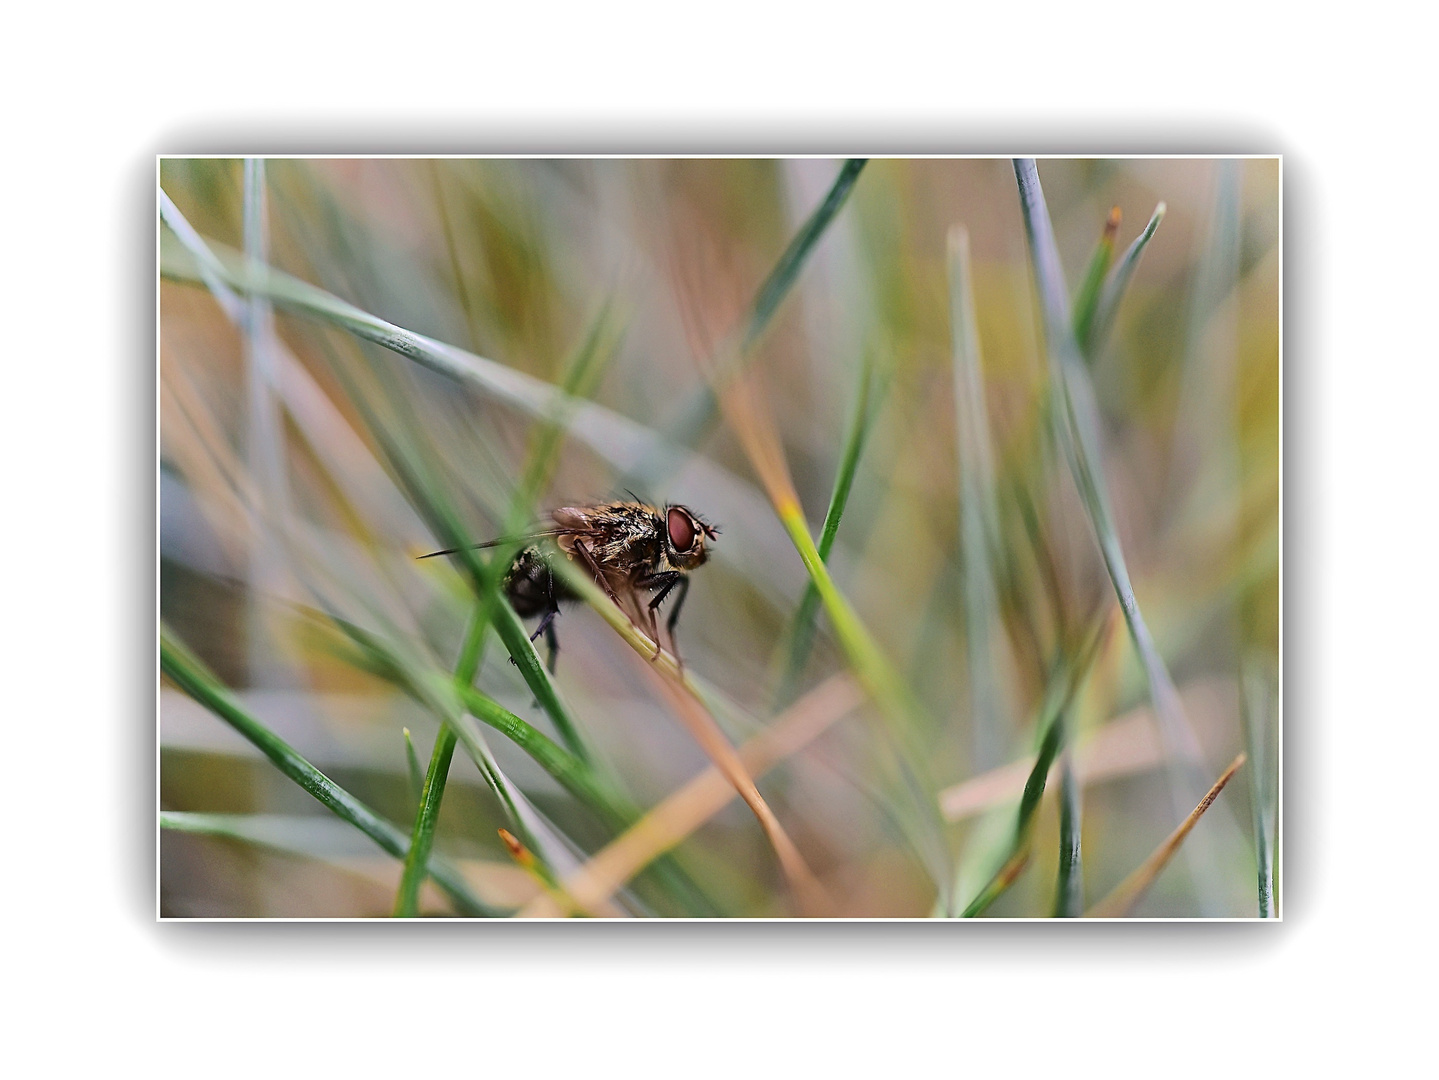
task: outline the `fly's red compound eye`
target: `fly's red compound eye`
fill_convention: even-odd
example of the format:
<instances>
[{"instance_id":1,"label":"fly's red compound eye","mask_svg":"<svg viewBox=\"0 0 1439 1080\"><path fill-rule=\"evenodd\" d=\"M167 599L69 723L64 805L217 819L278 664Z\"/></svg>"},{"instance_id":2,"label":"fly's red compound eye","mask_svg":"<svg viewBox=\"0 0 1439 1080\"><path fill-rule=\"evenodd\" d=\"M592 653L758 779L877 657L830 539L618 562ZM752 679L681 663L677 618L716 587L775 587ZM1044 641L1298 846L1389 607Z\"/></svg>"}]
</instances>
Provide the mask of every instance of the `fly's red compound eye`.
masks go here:
<instances>
[{"instance_id":1,"label":"fly's red compound eye","mask_svg":"<svg viewBox=\"0 0 1439 1080\"><path fill-rule=\"evenodd\" d=\"M667 517L667 527L670 543L677 552L684 553L689 552L695 544L696 532L693 521L688 514L678 507L669 509Z\"/></svg>"}]
</instances>

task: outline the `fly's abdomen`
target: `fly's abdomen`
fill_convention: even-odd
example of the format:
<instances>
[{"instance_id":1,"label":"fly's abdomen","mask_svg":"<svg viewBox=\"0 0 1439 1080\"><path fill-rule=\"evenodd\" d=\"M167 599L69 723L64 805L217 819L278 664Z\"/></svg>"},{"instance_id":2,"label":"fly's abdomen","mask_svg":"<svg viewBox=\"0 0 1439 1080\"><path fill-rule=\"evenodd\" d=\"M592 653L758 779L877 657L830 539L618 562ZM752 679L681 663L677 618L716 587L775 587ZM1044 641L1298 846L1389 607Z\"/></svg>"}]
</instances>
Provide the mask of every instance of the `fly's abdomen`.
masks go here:
<instances>
[{"instance_id":1,"label":"fly's abdomen","mask_svg":"<svg viewBox=\"0 0 1439 1080\"><path fill-rule=\"evenodd\" d=\"M547 554L538 546L533 545L521 550L512 561L503 581L503 588L517 614L523 619L551 610L561 601L573 599L574 595L565 585L562 578L550 567Z\"/></svg>"}]
</instances>

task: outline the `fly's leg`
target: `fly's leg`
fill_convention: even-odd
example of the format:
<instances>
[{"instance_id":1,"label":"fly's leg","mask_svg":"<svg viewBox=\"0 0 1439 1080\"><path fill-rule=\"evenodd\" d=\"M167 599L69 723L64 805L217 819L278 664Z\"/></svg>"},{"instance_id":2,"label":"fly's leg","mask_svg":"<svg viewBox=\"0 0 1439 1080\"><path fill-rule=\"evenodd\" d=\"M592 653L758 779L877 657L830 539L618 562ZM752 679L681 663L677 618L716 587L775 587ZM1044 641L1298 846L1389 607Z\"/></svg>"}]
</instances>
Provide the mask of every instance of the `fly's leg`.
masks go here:
<instances>
[{"instance_id":1,"label":"fly's leg","mask_svg":"<svg viewBox=\"0 0 1439 1080\"><path fill-rule=\"evenodd\" d=\"M677 583L680 587L666 624L672 647L678 661L679 655L675 635L678 617L688 593L691 580L687 577L681 577Z\"/></svg>"},{"instance_id":2,"label":"fly's leg","mask_svg":"<svg viewBox=\"0 0 1439 1080\"><path fill-rule=\"evenodd\" d=\"M541 633L544 633L548 649L548 669L551 675L555 675L557 655L559 648L554 622L559 613L559 608L555 596L555 585L553 567L546 559L546 580L549 609L531 638L532 643Z\"/></svg>"},{"instance_id":3,"label":"fly's leg","mask_svg":"<svg viewBox=\"0 0 1439 1080\"><path fill-rule=\"evenodd\" d=\"M689 590L690 582L689 577L681 577L677 583L680 587L674 604L667 620L666 625L672 649L678 666L683 670L683 660L679 652L675 635L678 617Z\"/></svg>"},{"instance_id":4,"label":"fly's leg","mask_svg":"<svg viewBox=\"0 0 1439 1080\"><path fill-rule=\"evenodd\" d=\"M559 650L557 635L551 617L543 626L546 633L546 639L548 647L548 669L551 675L555 675L557 655Z\"/></svg>"},{"instance_id":5,"label":"fly's leg","mask_svg":"<svg viewBox=\"0 0 1439 1080\"><path fill-rule=\"evenodd\" d=\"M555 607L550 609L546 612L537 628L529 637L531 643L535 642L542 634L553 634L553 623L559 612L559 608Z\"/></svg>"},{"instance_id":6,"label":"fly's leg","mask_svg":"<svg viewBox=\"0 0 1439 1080\"><path fill-rule=\"evenodd\" d=\"M657 610L669 593L678 585L682 585L679 604L687 591L689 583L688 579L678 572L671 571L640 579L637 583L639 587L657 589L646 609L651 634L656 643L656 653L650 660L657 660L660 650L660 638L657 622ZM667 623L672 649L679 663L678 652L675 648L673 635L674 617L673 614Z\"/></svg>"},{"instance_id":7,"label":"fly's leg","mask_svg":"<svg viewBox=\"0 0 1439 1080\"><path fill-rule=\"evenodd\" d=\"M624 610L622 603L591 553L582 540L576 539L574 543L575 550L580 554L582 560L615 605Z\"/></svg>"}]
</instances>

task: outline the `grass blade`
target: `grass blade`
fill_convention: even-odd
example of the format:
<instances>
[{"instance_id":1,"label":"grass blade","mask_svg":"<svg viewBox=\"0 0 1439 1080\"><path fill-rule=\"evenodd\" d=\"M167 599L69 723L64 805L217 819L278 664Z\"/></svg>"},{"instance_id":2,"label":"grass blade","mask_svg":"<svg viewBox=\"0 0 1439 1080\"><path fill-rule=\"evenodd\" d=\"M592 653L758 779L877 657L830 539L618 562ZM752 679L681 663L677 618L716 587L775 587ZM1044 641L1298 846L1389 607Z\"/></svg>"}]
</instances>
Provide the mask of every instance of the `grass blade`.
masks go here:
<instances>
[{"instance_id":1,"label":"grass blade","mask_svg":"<svg viewBox=\"0 0 1439 1080\"><path fill-rule=\"evenodd\" d=\"M866 352L861 369L858 389L847 429L844 446L817 547L819 558L827 563L851 490L861 454L877 413L882 390L872 389L873 367L871 355ZM788 641L787 657L775 700L776 708L787 707L795 698L799 682L813 645L816 616L820 600L817 586L812 579L806 586L786 637Z\"/></svg>"},{"instance_id":2,"label":"grass blade","mask_svg":"<svg viewBox=\"0 0 1439 1080\"><path fill-rule=\"evenodd\" d=\"M1092 363L1094 356L1091 344L1091 337L1103 285L1113 260L1114 244L1121 219L1121 209L1115 205L1111 210L1084 277L1073 301L1073 328L1075 337L1082 354Z\"/></svg>"},{"instance_id":3,"label":"grass blade","mask_svg":"<svg viewBox=\"0 0 1439 1080\"><path fill-rule=\"evenodd\" d=\"M964 627L974 758L977 769L989 769L1003 760L1009 712L993 646L1001 626L995 557L1002 548L994 469L967 231L957 227L949 235L950 308L959 480L961 577L963 582Z\"/></svg>"},{"instance_id":4,"label":"grass blade","mask_svg":"<svg viewBox=\"0 0 1439 1080\"><path fill-rule=\"evenodd\" d=\"M1102 474L1097 409L1071 328L1061 266L1034 159L1016 159L1015 168L1034 270L1043 308L1052 384L1059 400L1053 412L1056 440L1063 448L1144 671L1166 745L1182 769L1187 791L1201 759L1197 741L1184 716L1178 695L1137 603Z\"/></svg>"},{"instance_id":5,"label":"grass blade","mask_svg":"<svg viewBox=\"0 0 1439 1080\"><path fill-rule=\"evenodd\" d=\"M714 367L714 377L697 391L680 411L678 419L666 432L672 441L683 446L694 446L718 417L718 394L747 364L753 349L782 302L793 286L814 248L847 200L868 159L849 159L842 166L825 198L800 228L758 290L736 339L721 348ZM657 478L655 471L639 473L639 478L652 486Z\"/></svg>"},{"instance_id":6,"label":"grass blade","mask_svg":"<svg viewBox=\"0 0 1439 1080\"><path fill-rule=\"evenodd\" d=\"M1088 333L1083 336L1076 335L1086 357L1092 361L1103 349L1114 321L1115 316L1143 252L1166 213L1166 204L1160 201L1141 235L1134 240L1108 275L1096 301L1095 311L1088 325Z\"/></svg>"},{"instance_id":7,"label":"grass blade","mask_svg":"<svg viewBox=\"0 0 1439 1080\"><path fill-rule=\"evenodd\" d=\"M161 669L176 685L227 723L265 754L282 772L340 818L357 828L392 856L404 859L410 843L402 832L319 771L275 733L244 710L206 668L162 624L161 633ZM429 874L464 914L492 917L498 914L474 896L457 871L434 859L428 863Z\"/></svg>"},{"instance_id":8,"label":"grass blade","mask_svg":"<svg viewBox=\"0 0 1439 1080\"><path fill-rule=\"evenodd\" d=\"M1022 793L1008 854L1000 868L961 913L963 918L977 917L1013 884L1028 861L1030 842L1035 818L1051 767L1065 743L1066 732L1065 716L1089 672L1109 624L1105 619L1096 628L1074 658L1060 660L1049 683L1045 700L1041 707L1038 729L1041 734L1038 753Z\"/></svg>"},{"instance_id":9,"label":"grass blade","mask_svg":"<svg viewBox=\"0 0 1439 1080\"><path fill-rule=\"evenodd\" d=\"M1240 709L1248 753L1252 766L1250 773L1251 800L1257 874L1257 902L1259 918L1273 918L1274 897L1272 832L1274 821L1272 792L1270 787L1266 737L1269 714L1269 687L1258 663L1251 662L1244 665L1240 680Z\"/></svg>"},{"instance_id":10,"label":"grass blade","mask_svg":"<svg viewBox=\"0 0 1439 1080\"><path fill-rule=\"evenodd\" d=\"M1060 845L1054 916L1061 918L1079 917L1083 910L1083 885L1081 835L1082 811L1080 784L1075 774L1071 736L1060 758ZM1068 725L1071 719L1066 715L1063 722Z\"/></svg>"},{"instance_id":11,"label":"grass blade","mask_svg":"<svg viewBox=\"0 0 1439 1080\"><path fill-rule=\"evenodd\" d=\"M1106 897L1085 914L1087 918L1123 918L1133 907L1167 864L1194 826L1209 808L1237 770L1244 764L1247 755L1240 753L1203 797L1188 817L1159 846L1151 856L1123 881Z\"/></svg>"},{"instance_id":12,"label":"grass blade","mask_svg":"<svg viewBox=\"0 0 1439 1080\"><path fill-rule=\"evenodd\" d=\"M160 828L170 831L232 839L303 857L327 860L372 856L374 850L372 841L348 823L333 815L181 812L161 810L159 817Z\"/></svg>"},{"instance_id":13,"label":"grass blade","mask_svg":"<svg viewBox=\"0 0 1439 1080\"><path fill-rule=\"evenodd\" d=\"M420 765L409 727L404 727L402 731L405 744L407 771L412 798L418 808L422 797L425 775Z\"/></svg>"},{"instance_id":14,"label":"grass blade","mask_svg":"<svg viewBox=\"0 0 1439 1080\"><path fill-rule=\"evenodd\" d=\"M854 158L845 161L825 198L792 239L756 294L744 332L741 348L747 352L764 332L774 314L793 285L813 249L846 202L868 159Z\"/></svg>"}]
</instances>

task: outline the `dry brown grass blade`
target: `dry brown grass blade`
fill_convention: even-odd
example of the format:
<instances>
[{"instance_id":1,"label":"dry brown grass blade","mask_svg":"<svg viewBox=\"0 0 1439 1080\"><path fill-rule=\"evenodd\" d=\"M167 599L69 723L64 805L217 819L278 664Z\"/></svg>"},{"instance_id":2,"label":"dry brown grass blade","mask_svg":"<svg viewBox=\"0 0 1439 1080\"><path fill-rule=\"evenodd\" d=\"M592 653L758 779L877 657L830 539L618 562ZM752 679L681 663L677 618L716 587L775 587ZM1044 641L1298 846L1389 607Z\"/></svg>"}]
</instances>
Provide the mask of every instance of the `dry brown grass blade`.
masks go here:
<instances>
[{"instance_id":1,"label":"dry brown grass blade","mask_svg":"<svg viewBox=\"0 0 1439 1080\"><path fill-rule=\"evenodd\" d=\"M568 585L614 628L643 661L656 686L688 731L756 816L776 852L800 911L812 915L830 908L823 889L759 791L739 755L712 716L699 689L685 673L674 654L664 650L645 633L626 612L612 602L591 577L566 560L559 560L556 567Z\"/></svg>"},{"instance_id":2,"label":"dry brown grass blade","mask_svg":"<svg viewBox=\"0 0 1439 1080\"><path fill-rule=\"evenodd\" d=\"M727 805L736 793L731 781L713 765L653 807L647 814L599 852L563 883L566 894L585 911L592 911L658 856L673 848ZM737 753L750 775L761 775L805 746L863 702L863 694L847 673L830 677L786 709L765 731L748 741ZM549 896L539 896L519 913L522 918L561 914Z\"/></svg>"},{"instance_id":3,"label":"dry brown grass blade","mask_svg":"<svg viewBox=\"0 0 1439 1080\"><path fill-rule=\"evenodd\" d=\"M834 909L824 889L808 866L790 837L758 790L749 771L735 747L730 743L704 705L682 683L657 675L656 681L674 711L729 783L755 814L776 852L800 913L806 915L824 914Z\"/></svg>"},{"instance_id":4,"label":"dry brown grass blade","mask_svg":"<svg viewBox=\"0 0 1439 1080\"><path fill-rule=\"evenodd\" d=\"M1246 755L1241 751L1182 824L1133 872L1127 877L1106 897L1091 908L1084 917L1097 918L1119 918L1125 916L1162 871L1193 827L1209 808L1229 781L1246 760Z\"/></svg>"}]
</instances>

